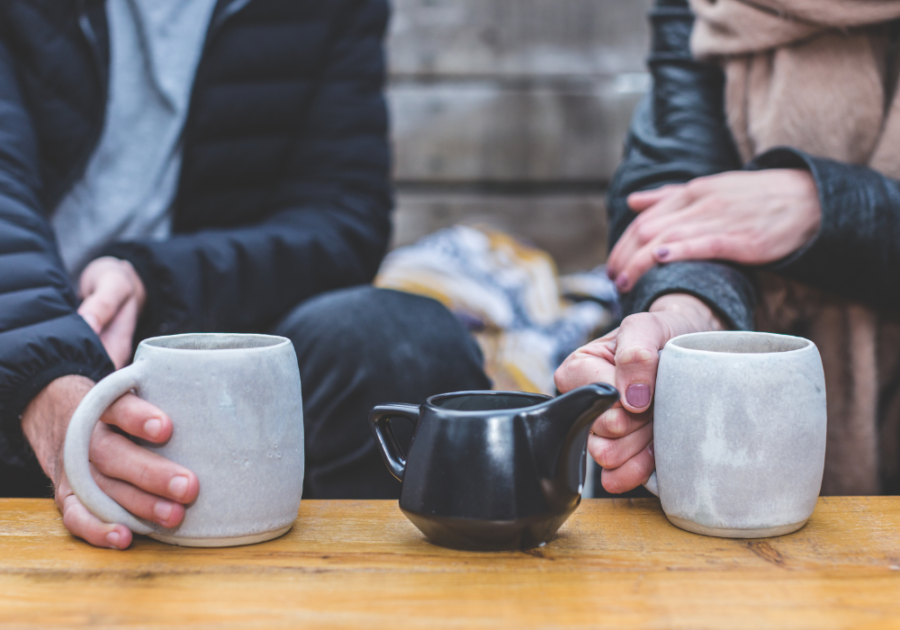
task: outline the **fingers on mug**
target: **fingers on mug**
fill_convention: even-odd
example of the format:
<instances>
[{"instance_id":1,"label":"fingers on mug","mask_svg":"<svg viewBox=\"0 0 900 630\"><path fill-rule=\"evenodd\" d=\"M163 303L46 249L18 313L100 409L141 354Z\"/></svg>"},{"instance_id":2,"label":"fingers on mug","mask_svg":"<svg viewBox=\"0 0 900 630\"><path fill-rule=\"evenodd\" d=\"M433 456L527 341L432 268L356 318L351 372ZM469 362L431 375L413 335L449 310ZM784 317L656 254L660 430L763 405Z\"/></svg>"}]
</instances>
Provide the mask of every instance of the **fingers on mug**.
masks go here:
<instances>
[{"instance_id":1,"label":"fingers on mug","mask_svg":"<svg viewBox=\"0 0 900 630\"><path fill-rule=\"evenodd\" d=\"M64 465L67 478L72 490L81 501L95 516L108 523L120 523L136 533L145 535L157 532L157 528L149 522L134 516L102 491L93 478L90 468L90 443L94 428L107 408L119 398L132 390L140 391L141 364L133 364L108 376L91 389L78 407L69 424L64 449Z\"/></svg>"}]
</instances>

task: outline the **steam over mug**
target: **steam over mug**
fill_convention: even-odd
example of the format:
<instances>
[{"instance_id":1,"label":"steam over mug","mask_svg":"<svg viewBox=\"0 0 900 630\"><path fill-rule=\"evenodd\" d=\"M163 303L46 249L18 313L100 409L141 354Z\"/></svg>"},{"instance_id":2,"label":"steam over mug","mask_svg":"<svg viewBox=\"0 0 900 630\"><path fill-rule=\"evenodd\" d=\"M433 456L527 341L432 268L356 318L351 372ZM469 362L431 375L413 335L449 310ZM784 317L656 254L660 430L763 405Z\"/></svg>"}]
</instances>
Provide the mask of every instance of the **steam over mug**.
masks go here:
<instances>
[{"instance_id":1,"label":"steam over mug","mask_svg":"<svg viewBox=\"0 0 900 630\"><path fill-rule=\"evenodd\" d=\"M826 436L826 406L824 373L818 350L811 341L796 337L752 332L713 332L684 335L670 340L661 353L654 399L654 449L656 470L645 486L659 497L667 518L678 527L696 533L721 537L750 538L784 535L803 527L815 507L823 476Z\"/></svg>"},{"instance_id":2,"label":"steam over mug","mask_svg":"<svg viewBox=\"0 0 900 630\"><path fill-rule=\"evenodd\" d=\"M297 358L289 339L264 335L192 334L148 339L140 343L133 364L108 376L95 386L82 401L72 418L65 441L64 462L69 483L80 501L101 520L123 524L135 532L172 544L203 547L242 545L273 539L289 530L297 516L303 486L304 448L301 390ZM141 442L144 447L192 470L199 478L200 490L197 500L187 507L183 523L170 530L132 515L109 497L96 485L89 468L89 443L94 427L107 406L131 390L169 415L174 425L173 436L163 445Z\"/></svg>"}]
</instances>

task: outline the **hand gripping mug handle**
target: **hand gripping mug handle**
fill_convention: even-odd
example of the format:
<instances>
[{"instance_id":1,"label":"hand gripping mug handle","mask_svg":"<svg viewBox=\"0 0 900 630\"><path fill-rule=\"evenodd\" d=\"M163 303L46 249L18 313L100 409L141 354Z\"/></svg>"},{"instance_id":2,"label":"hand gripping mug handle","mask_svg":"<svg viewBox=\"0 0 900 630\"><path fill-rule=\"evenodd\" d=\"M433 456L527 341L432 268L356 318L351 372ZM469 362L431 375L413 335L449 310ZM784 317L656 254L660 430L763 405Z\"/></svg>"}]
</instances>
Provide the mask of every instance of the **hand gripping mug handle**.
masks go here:
<instances>
[{"instance_id":1,"label":"hand gripping mug handle","mask_svg":"<svg viewBox=\"0 0 900 630\"><path fill-rule=\"evenodd\" d=\"M394 417L400 417L410 420L414 425L418 423L420 412L420 406L408 404L386 404L374 407L369 414L370 427L379 446L382 457L387 467L393 476L402 482L406 466L406 458L390 425L390 419Z\"/></svg>"},{"instance_id":2,"label":"hand gripping mug handle","mask_svg":"<svg viewBox=\"0 0 900 630\"><path fill-rule=\"evenodd\" d=\"M89 454L90 440L95 426L106 409L121 396L138 387L141 377L140 364L133 364L109 375L92 388L82 400L71 419L67 432L64 447L64 466L68 481L75 495L95 516L108 523L120 523L136 533L145 535L157 532L153 526L131 514L102 491L94 480L90 470Z\"/></svg>"}]
</instances>

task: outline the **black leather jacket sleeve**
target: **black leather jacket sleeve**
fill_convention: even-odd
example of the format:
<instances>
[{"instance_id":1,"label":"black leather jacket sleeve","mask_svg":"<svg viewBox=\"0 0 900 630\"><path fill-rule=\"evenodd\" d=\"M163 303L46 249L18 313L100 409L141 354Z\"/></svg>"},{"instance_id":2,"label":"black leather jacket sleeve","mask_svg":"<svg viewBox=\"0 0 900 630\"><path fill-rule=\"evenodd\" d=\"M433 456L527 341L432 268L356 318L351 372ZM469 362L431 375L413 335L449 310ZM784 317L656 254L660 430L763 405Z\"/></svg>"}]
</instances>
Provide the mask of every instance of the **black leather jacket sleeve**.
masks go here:
<instances>
[{"instance_id":1,"label":"black leather jacket sleeve","mask_svg":"<svg viewBox=\"0 0 900 630\"><path fill-rule=\"evenodd\" d=\"M718 66L696 62L688 46L693 17L684 0L659 0L651 16L654 39L649 62L654 82L652 93L640 105L632 123L624 159L609 193L611 240L614 244L634 217L624 202L628 193L728 170L780 168L802 168L811 172L817 187L822 213L821 227L814 239L797 252L764 268L802 283L891 312L900 312L900 183L869 168L809 155L792 147L773 148L742 167L727 127L723 104L724 77ZM665 293L686 292L702 298L737 328L750 328L755 295L749 276L737 266L708 262L693 262L656 266L623 299L625 314L647 309L657 297Z\"/></svg>"},{"instance_id":2,"label":"black leather jacket sleeve","mask_svg":"<svg viewBox=\"0 0 900 630\"><path fill-rule=\"evenodd\" d=\"M113 244L103 253L132 261L148 291L147 309L141 320L137 337L197 331L259 332L271 327L301 301L325 291L372 281L389 242L391 199L386 107L382 92L385 71L382 39L388 14L384 2L356 2L343 19L320 72L313 99L304 112L297 112L302 128L287 167L269 205L274 209L256 224L231 228L203 229L161 241L142 240Z\"/></svg>"},{"instance_id":3,"label":"black leather jacket sleeve","mask_svg":"<svg viewBox=\"0 0 900 630\"><path fill-rule=\"evenodd\" d=\"M685 0L659 0L650 16L653 32L652 50L648 61L653 81L652 91L638 106L627 138L623 161L614 178L608 196L611 245L615 243L636 215L627 207L626 198L632 192L656 188L666 184L686 182L697 177L738 169L742 166L725 119L723 98L725 77L719 67L694 60L688 45L694 19ZM702 299L735 329L752 329L755 293L751 280L739 267L717 262L681 262L657 266L640 279L629 293L622 295L624 315L647 310L655 299L667 293L688 293Z\"/></svg>"},{"instance_id":4,"label":"black leather jacket sleeve","mask_svg":"<svg viewBox=\"0 0 900 630\"><path fill-rule=\"evenodd\" d=\"M793 148L776 148L755 158L747 168L805 168L813 175L819 195L822 217L819 232L806 246L768 268L779 274L802 283L885 310L900 312L900 183L869 168L811 156Z\"/></svg>"},{"instance_id":5,"label":"black leather jacket sleeve","mask_svg":"<svg viewBox=\"0 0 900 630\"><path fill-rule=\"evenodd\" d=\"M99 339L76 312L77 299L57 252L54 235L45 217L40 198L41 180L38 171L38 146L32 123L18 87L14 63L5 42L0 37L0 461L10 466L24 466L31 456L22 436L19 416L30 400L55 378L70 374L78 374L97 379L112 371L113 367Z\"/></svg>"}]
</instances>

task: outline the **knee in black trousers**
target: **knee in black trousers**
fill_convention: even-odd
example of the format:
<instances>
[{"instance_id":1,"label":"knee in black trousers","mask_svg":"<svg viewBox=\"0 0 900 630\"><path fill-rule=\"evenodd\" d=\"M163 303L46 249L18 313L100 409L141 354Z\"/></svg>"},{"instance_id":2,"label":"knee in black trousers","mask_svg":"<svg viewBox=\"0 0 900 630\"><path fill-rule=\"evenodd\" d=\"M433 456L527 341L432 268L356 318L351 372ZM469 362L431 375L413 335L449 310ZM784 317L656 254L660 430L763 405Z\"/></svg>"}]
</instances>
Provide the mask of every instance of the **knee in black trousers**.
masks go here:
<instances>
[{"instance_id":1,"label":"knee in black trousers","mask_svg":"<svg viewBox=\"0 0 900 630\"><path fill-rule=\"evenodd\" d=\"M366 286L327 293L303 303L278 325L274 332L292 339L298 358L303 392L306 447L306 473L304 495L311 498L397 498L400 485L386 470L369 429L366 415L374 405L386 402L422 403L429 396L443 392L491 388L483 369L480 349L461 323L441 303L425 297ZM402 427L396 427L403 443Z\"/></svg>"}]
</instances>

